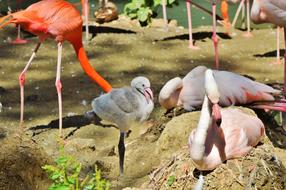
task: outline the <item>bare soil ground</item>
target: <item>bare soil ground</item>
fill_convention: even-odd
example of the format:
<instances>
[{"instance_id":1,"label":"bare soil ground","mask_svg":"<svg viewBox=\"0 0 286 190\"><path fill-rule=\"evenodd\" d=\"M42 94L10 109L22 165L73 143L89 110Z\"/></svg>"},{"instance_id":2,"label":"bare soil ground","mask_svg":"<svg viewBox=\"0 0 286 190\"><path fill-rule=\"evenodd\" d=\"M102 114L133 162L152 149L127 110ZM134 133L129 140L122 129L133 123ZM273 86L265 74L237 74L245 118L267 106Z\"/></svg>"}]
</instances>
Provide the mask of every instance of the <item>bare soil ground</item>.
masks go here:
<instances>
[{"instance_id":1,"label":"bare soil ground","mask_svg":"<svg viewBox=\"0 0 286 190\"><path fill-rule=\"evenodd\" d=\"M200 64L213 68L214 56L211 27L204 27L196 28L194 32L195 43L200 49L195 51L188 49L188 37L187 30L180 27L171 26L166 33L161 25L145 28L138 27L137 23L124 18L117 21L96 27L92 25L90 29L93 33L90 43L84 46L93 67L115 87L129 85L131 79L139 75L143 75L149 78L155 95L155 108L148 122L139 126L134 126L130 135L126 140L126 170L124 178L119 176L117 148L119 133L117 129L99 124L92 124L84 118L84 112L91 110L90 101L102 93L101 89L89 80L82 70L70 44L64 43L62 67L64 131L66 142L66 152L73 155L83 163L83 174L91 172L96 164L102 171L103 176L110 181L113 189L121 189L125 187L132 187L142 189L190 189L197 181L197 175L188 155L187 138L191 130L196 127L199 112L189 113L184 113L180 115L164 116L165 110L160 107L157 100L157 96L161 88L166 81L176 76L184 76L193 68ZM19 114L19 97L18 74L23 69L38 39L26 34L29 44L16 46L6 42L16 37L16 28L10 27L0 31L0 101L3 106L0 112L0 189L46 189L50 183L40 167L47 163L51 163L59 155L57 140L58 132L57 128L58 110L56 90L54 86L55 78L57 49L56 43L52 40L48 40L41 46L30 70L28 70L25 91L25 135L22 141L15 136L18 130ZM285 189L286 144L285 133L282 129L268 122L266 118L265 124L268 130L268 134L260 145L251 152L247 157L229 161L212 172L205 175L205 189ZM253 38L244 38L242 30L234 30L232 39L223 33L223 28L218 28L219 48L221 69L231 71L250 76L261 82L268 83L281 83L283 79L283 64L278 65L270 64L275 61L275 29L252 30ZM174 179L174 183L167 185L170 178ZM282 36L281 47L283 47Z\"/></svg>"}]
</instances>

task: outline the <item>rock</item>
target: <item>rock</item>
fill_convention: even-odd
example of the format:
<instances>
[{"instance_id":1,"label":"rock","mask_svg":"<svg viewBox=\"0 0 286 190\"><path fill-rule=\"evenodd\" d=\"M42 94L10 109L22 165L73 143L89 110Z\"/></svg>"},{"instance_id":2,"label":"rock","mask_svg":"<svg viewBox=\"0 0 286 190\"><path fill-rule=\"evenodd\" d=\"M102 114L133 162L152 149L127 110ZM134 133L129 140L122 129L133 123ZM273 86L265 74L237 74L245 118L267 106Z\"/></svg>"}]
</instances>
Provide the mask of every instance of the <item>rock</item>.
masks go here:
<instances>
[{"instance_id":1,"label":"rock","mask_svg":"<svg viewBox=\"0 0 286 190\"><path fill-rule=\"evenodd\" d=\"M171 20L168 24L169 27L177 27L178 23L177 20Z\"/></svg>"},{"instance_id":2,"label":"rock","mask_svg":"<svg viewBox=\"0 0 286 190\"><path fill-rule=\"evenodd\" d=\"M165 25L164 19L152 19L152 21L150 25L152 27L163 28Z\"/></svg>"}]
</instances>

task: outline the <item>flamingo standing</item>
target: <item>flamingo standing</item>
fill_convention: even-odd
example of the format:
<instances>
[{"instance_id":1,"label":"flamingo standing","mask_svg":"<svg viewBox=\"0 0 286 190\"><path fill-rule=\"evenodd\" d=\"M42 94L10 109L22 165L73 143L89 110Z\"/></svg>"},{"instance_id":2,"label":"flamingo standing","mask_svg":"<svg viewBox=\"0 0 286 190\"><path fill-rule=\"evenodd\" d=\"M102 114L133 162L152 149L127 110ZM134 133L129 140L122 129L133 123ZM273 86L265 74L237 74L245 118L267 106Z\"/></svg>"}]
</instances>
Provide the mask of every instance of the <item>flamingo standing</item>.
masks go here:
<instances>
[{"instance_id":1,"label":"flamingo standing","mask_svg":"<svg viewBox=\"0 0 286 190\"><path fill-rule=\"evenodd\" d=\"M27 42L27 40L23 39L21 36L21 29L20 25L17 25L17 36L15 40L11 41L11 44L26 44ZM18 11L20 9L20 5L22 1L23 0L17 0L16 2Z\"/></svg>"},{"instance_id":2,"label":"flamingo standing","mask_svg":"<svg viewBox=\"0 0 286 190\"><path fill-rule=\"evenodd\" d=\"M274 101L272 94L278 94L281 92L265 84L250 80L250 79L234 73L226 71L220 71L214 70L213 73L215 79L220 93L220 97L219 102L221 106L239 105L246 104L258 101ZM207 69L205 66L198 66L192 70L182 79L178 77L174 78L170 80L164 85L159 94L159 103L165 108L169 110L177 106L183 106L185 110L192 111L201 106L204 99L205 89L201 87L205 85L205 78L204 76ZM272 105L276 107L267 107L269 108L282 111L285 111L285 105L278 104ZM256 107L263 108L263 107L257 105Z\"/></svg>"},{"instance_id":3,"label":"flamingo standing","mask_svg":"<svg viewBox=\"0 0 286 190\"><path fill-rule=\"evenodd\" d=\"M89 63L88 59L82 44L82 19L79 12L75 8L73 5L63 0L44 0L31 5L26 9L18 12L12 13L4 17L0 18L0 28L1 28L11 23L19 24L25 30L39 37L39 41L24 69L19 76L21 103L20 125L21 129L23 128L24 102L24 94L25 74L32 62L42 42L48 38L53 38L57 42L58 50L57 68L55 85L57 90L59 107L59 134L62 135L62 100L61 91L62 85L60 80L61 72L61 63L62 45L65 40L69 41L73 46L82 67L88 76L100 86L105 92L109 92L112 88L111 85L96 72Z\"/></svg>"},{"instance_id":4,"label":"flamingo standing","mask_svg":"<svg viewBox=\"0 0 286 190\"><path fill-rule=\"evenodd\" d=\"M135 77L131 82L131 87L115 88L108 93L98 97L93 100L92 103L93 112L101 119L115 123L118 127L120 131L120 135L118 147L119 156L120 174L123 174L124 170L124 161L125 149L124 140L126 133L134 122L142 122L147 120L154 107L153 98L153 94L151 89L149 80L145 77Z\"/></svg>"},{"instance_id":5,"label":"flamingo standing","mask_svg":"<svg viewBox=\"0 0 286 190\"><path fill-rule=\"evenodd\" d=\"M205 73L205 93L203 105L197 129L192 131L189 138L190 156L198 170L204 171L213 170L222 163L227 160L234 158L242 157L248 154L253 147L257 145L262 137L264 136L265 132L264 126L261 120L254 116L245 113L239 109L229 108L221 110L217 104L220 98L220 93L212 72L209 68ZM219 109L212 109L216 105ZM215 115L221 116L216 118Z\"/></svg>"},{"instance_id":6,"label":"flamingo standing","mask_svg":"<svg viewBox=\"0 0 286 190\"><path fill-rule=\"evenodd\" d=\"M212 10L212 21L213 25L212 27L213 33L212 38L214 46L215 58L215 64L214 68L217 69L219 68L219 64L218 47L218 40L216 32L216 4L218 0L211 0ZM188 16L189 34L189 47L193 49L198 49L194 46L193 42L192 31L192 25L191 12L190 3L191 5L191 0L186 0L187 12Z\"/></svg>"},{"instance_id":7,"label":"flamingo standing","mask_svg":"<svg viewBox=\"0 0 286 190\"><path fill-rule=\"evenodd\" d=\"M87 0L81 0L82 12L82 14L85 20L85 31L86 33L85 32L86 43L88 43L89 31L89 1Z\"/></svg>"},{"instance_id":8,"label":"flamingo standing","mask_svg":"<svg viewBox=\"0 0 286 190\"><path fill-rule=\"evenodd\" d=\"M278 26L284 27L284 28L285 48L286 46L286 1L276 0L254 0L253 3L251 11L251 18L253 22L258 24L261 23L270 23L274 24ZM284 58L285 62L284 67L284 92L286 92L286 52L285 50Z\"/></svg>"},{"instance_id":9,"label":"flamingo standing","mask_svg":"<svg viewBox=\"0 0 286 190\"><path fill-rule=\"evenodd\" d=\"M232 23L232 27L235 27L236 22L240 12L241 10L244 16L244 5L246 2L246 6L247 22L247 32L242 36L248 37L252 37L252 35L250 31L250 0L231 0L233 3L238 3L240 1L240 3L235 15L235 16Z\"/></svg>"}]
</instances>

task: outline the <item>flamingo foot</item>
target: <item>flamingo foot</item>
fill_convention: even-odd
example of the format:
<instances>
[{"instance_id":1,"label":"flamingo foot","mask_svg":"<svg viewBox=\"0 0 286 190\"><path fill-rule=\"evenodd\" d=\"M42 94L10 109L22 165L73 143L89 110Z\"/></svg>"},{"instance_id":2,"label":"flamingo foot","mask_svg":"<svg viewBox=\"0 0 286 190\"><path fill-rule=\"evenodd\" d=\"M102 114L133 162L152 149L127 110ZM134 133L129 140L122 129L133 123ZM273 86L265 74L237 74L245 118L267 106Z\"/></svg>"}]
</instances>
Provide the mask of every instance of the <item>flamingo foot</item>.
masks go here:
<instances>
[{"instance_id":1,"label":"flamingo foot","mask_svg":"<svg viewBox=\"0 0 286 190\"><path fill-rule=\"evenodd\" d=\"M231 36L231 32L232 34L231 29L232 27L230 22L226 20L218 20L217 22L223 26L225 31L224 33L229 36Z\"/></svg>"},{"instance_id":2,"label":"flamingo foot","mask_svg":"<svg viewBox=\"0 0 286 190\"><path fill-rule=\"evenodd\" d=\"M192 44L190 44L189 47L190 49L195 50L199 50L201 48Z\"/></svg>"},{"instance_id":3,"label":"flamingo foot","mask_svg":"<svg viewBox=\"0 0 286 190\"><path fill-rule=\"evenodd\" d=\"M26 44L28 41L24 39L20 38L17 38L9 43L14 44L18 45L21 44Z\"/></svg>"},{"instance_id":4,"label":"flamingo foot","mask_svg":"<svg viewBox=\"0 0 286 190\"><path fill-rule=\"evenodd\" d=\"M253 34L249 32L246 32L241 35L244 37L249 38L253 37Z\"/></svg>"},{"instance_id":5,"label":"flamingo foot","mask_svg":"<svg viewBox=\"0 0 286 190\"><path fill-rule=\"evenodd\" d=\"M277 65L281 65L282 63L282 62L279 58L279 60L274 61L269 64Z\"/></svg>"}]
</instances>

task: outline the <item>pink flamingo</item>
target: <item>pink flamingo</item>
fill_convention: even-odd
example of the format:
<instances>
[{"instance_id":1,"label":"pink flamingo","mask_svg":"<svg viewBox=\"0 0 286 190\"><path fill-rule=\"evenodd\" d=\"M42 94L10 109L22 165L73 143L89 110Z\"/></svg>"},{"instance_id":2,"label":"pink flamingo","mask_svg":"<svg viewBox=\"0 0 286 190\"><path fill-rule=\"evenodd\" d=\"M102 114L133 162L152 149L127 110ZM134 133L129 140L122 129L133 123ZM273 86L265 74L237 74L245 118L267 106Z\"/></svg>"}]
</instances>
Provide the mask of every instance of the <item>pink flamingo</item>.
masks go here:
<instances>
[{"instance_id":1,"label":"pink flamingo","mask_svg":"<svg viewBox=\"0 0 286 190\"><path fill-rule=\"evenodd\" d=\"M246 37L252 37L252 35L250 31L250 0L231 0L234 3L238 3L240 1L240 3L235 15L235 16L232 23L232 27L236 26L235 25L240 12L242 9L243 16L244 14L244 5L246 2L246 6L247 22L247 32L243 35Z\"/></svg>"},{"instance_id":2,"label":"pink flamingo","mask_svg":"<svg viewBox=\"0 0 286 190\"><path fill-rule=\"evenodd\" d=\"M278 26L284 27L284 28L285 48L286 46L286 1L276 0L254 0L253 3L251 11L251 18L253 22L258 24L261 23L270 23L274 24ZM285 50L284 58L285 62L284 67L284 92L286 92L286 52Z\"/></svg>"},{"instance_id":3,"label":"pink flamingo","mask_svg":"<svg viewBox=\"0 0 286 190\"><path fill-rule=\"evenodd\" d=\"M192 30L192 25L191 8L191 4L193 4L197 6L199 8L208 13L210 13L212 14L213 22L213 34L212 38L214 46L215 54L215 68L218 69L219 67L218 47L218 39L216 33L216 4L218 0L211 0L212 6L212 10L211 12L207 10L201 6L195 3L190 0L186 0L187 14L188 18L189 36L189 48L192 49L199 49L198 47L194 45L193 41ZM162 0L163 14L165 24L165 28L167 28L167 24L168 24L167 20L166 5L166 0ZM225 0L221 0L223 1Z\"/></svg>"},{"instance_id":4,"label":"pink flamingo","mask_svg":"<svg viewBox=\"0 0 286 190\"><path fill-rule=\"evenodd\" d=\"M220 97L219 102L221 106L239 105L246 104L259 101L274 101L272 94L278 94L281 92L265 84L253 81L248 78L242 76L231 72L225 71L220 71L214 70L213 73L215 79L220 93ZM207 69L205 66L198 66L192 70L182 79L178 77L174 78L170 80L164 85L159 94L159 103L165 108L169 110L177 106L183 106L185 110L192 111L201 106L204 99L205 89L201 87L205 85L205 78L204 76ZM286 107L284 104L276 103L272 102L273 107L271 107L271 104L267 104L267 107L270 109L285 111ZM256 105L255 107L264 109L263 107ZM262 103L265 107L266 103Z\"/></svg>"},{"instance_id":5,"label":"pink flamingo","mask_svg":"<svg viewBox=\"0 0 286 190\"><path fill-rule=\"evenodd\" d=\"M212 27L213 33L212 40L213 40L215 55L215 69L217 69L219 68L219 64L218 47L218 40L216 32L216 6L217 0L211 0L212 8L212 17L213 29ZM186 0L187 11L188 17L189 35L189 48L193 49L197 49L197 47L195 47L193 43L192 30L192 25L191 12L190 3L191 5L191 0Z\"/></svg>"},{"instance_id":6,"label":"pink flamingo","mask_svg":"<svg viewBox=\"0 0 286 190\"><path fill-rule=\"evenodd\" d=\"M85 32L86 43L88 43L89 31L89 1L87 0L81 0L82 12L82 14L85 20L85 26L86 32L85 30L86 34Z\"/></svg>"},{"instance_id":7,"label":"pink flamingo","mask_svg":"<svg viewBox=\"0 0 286 190\"><path fill-rule=\"evenodd\" d=\"M205 72L205 89L206 93L204 99L200 117L197 129L192 131L189 138L190 156L198 170L204 171L213 170L225 161L234 158L242 157L248 154L253 147L257 145L265 133L264 126L260 119L254 116L245 113L238 109L232 108L222 109L221 111L217 104L220 98L220 94L218 86L216 85L216 81L210 69ZM211 109L216 105L219 109ZM217 124L218 118L222 123ZM217 115L221 117L214 118L214 115Z\"/></svg>"},{"instance_id":8,"label":"pink flamingo","mask_svg":"<svg viewBox=\"0 0 286 190\"><path fill-rule=\"evenodd\" d=\"M13 23L21 25L23 29L39 37L39 41L30 58L24 69L19 76L21 103L20 126L22 130L23 126L24 98L24 94L25 74L32 62L42 42L48 38L53 38L57 42L58 50L57 72L55 85L57 90L59 107L59 132L62 137L62 99L61 92L62 86L60 78L61 76L61 63L62 45L65 40L69 41L73 46L82 67L88 76L94 81L101 86L101 87L105 92L109 92L112 88L110 84L97 73L92 67L89 62L82 44L82 19L79 12L75 8L73 5L63 0L43 0L31 5L26 9L18 12L12 13L4 17L0 18L0 29L10 23Z\"/></svg>"},{"instance_id":9,"label":"pink flamingo","mask_svg":"<svg viewBox=\"0 0 286 190\"><path fill-rule=\"evenodd\" d=\"M11 41L11 44L26 44L27 42L28 41L22 38L21 37L21 29L20 25L17 25L17 38L15 40ZM17 0L16 2L18 10L20 9L20 5L22 1L23 0Z\"/></svg>"}]
</instances>

